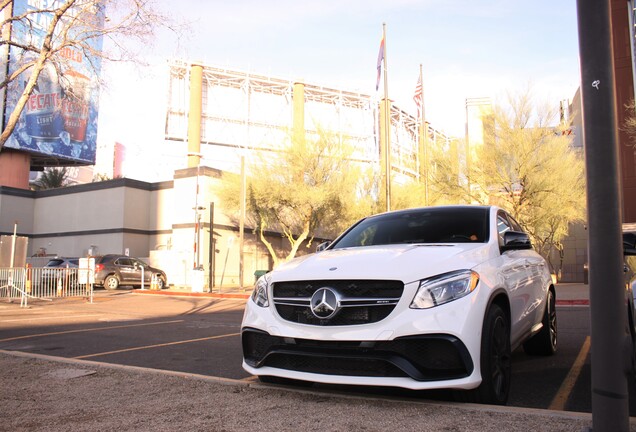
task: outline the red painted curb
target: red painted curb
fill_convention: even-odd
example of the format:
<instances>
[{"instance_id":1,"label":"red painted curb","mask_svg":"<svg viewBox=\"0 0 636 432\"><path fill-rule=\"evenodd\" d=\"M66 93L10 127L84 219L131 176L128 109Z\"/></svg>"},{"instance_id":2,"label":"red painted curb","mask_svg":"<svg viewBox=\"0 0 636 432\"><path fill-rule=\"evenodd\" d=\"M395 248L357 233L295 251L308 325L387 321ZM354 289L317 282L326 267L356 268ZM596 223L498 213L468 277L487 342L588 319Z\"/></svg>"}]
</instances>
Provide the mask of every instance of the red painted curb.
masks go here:
<instances>
[{"instance_id":1,"label":"red painted curb","mask_svg":"<svg viewBox=\"0 0 636 432\"><path fill-rule=\"evenodd\" d=\"M557 306L571 306L582 305L589 306L590 302L589 300L585 299L582 299L578 300L557 300L556 303Z\"/></svg>"}]
</instances>

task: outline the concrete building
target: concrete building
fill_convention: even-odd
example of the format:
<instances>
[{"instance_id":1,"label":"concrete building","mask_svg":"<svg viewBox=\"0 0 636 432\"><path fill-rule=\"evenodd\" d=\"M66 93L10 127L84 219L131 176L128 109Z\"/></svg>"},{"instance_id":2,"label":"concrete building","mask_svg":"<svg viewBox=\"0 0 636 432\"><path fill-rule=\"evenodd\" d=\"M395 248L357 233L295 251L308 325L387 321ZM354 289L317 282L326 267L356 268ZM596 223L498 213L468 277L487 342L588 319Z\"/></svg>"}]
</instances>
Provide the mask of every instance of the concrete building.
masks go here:
<instances>
[{"instance_id":1,"label":"concrete building","mask_svg":"<svg viewBox=\"0 0 636 432\"><path fill-rule=\"evenodd\" d=\"M238 264L239 260L237 223L218 211L214 212L215 187L220 182L221 171L204 166L197 169L189 168L175 171L173 180L159 183L149 183L128 179L118 179L41 191L34 191L0 186L0 232L9 233L17 226L17 235L29 238L28 256L81 256L116 253L145 258L150 264L166 271L169 285L191 287L193 262L198 258L205 269L205 289L218 289L239 284ZM246 226L244 260L247 287L252 284L254 271L272 269L269 254L257 239L250 228ZM204 208L200 212L200 230L196 232L193 211L195 200ZM275 233L268 233L268 238L279 250L285 247L282 237ZM201 185L199 198L194 195L196 181ZM194 245L198 242L200 250L195 250Z\"/></svg>"},{"instance_id":2,"label":"concrete building","mask_svg":"<svg viewBox=\"0 0 636 432\"><path fill-rule=\"evenodd\" d=\"M491 98L486 97L479 98L466 98L466 153L467 165L470 166L470 161L475 159L475 150L484 144L484 118L492 115L493 111Z\"/></svg>"}]
</instances>

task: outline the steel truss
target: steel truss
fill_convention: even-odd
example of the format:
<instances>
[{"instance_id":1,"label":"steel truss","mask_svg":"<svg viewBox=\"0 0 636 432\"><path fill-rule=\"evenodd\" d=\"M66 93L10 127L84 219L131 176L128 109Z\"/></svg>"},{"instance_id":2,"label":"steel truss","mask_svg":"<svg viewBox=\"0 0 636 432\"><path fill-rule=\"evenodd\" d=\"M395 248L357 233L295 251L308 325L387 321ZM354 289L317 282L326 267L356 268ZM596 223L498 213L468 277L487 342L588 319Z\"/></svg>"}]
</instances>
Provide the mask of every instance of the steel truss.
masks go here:
<instances>
[{"instance_id":1,"label":"steel truss","mask_svg":"<svg viewBox=\"0 0 636 432\"><path fill-rule=\"evenodd\" d=\"M292 124L294 81L275 77L213 66L203 65L202 120L201 144L227 148L276 151L277 147L288 139ZM315 134L320 127L336 133L344 140L353 144L356 149L355 159L378 165L380 156L379 143L379 98L356 92L303 83L305 102L304 106L305 126L307 134ZM393 171L416 179L424 162L418 149L418 119L392 103L391 110L391 154ZM187 119L189 104L189 76L190 64L182 61L175 61L170 64L169 98L166 119L165 140L185 141L187 136ZM427 123L428 145L432 148L447 147L452 139Z\"/></svg>"}]
</instances>

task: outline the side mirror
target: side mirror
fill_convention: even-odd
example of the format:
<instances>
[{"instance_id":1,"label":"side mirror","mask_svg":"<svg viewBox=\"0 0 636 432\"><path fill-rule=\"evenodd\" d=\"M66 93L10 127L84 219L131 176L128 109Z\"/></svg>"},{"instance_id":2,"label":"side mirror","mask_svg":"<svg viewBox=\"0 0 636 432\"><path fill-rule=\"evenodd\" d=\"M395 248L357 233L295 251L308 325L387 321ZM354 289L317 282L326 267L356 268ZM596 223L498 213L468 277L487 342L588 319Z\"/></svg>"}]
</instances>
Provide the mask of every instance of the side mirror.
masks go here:
<instances>
[{"instance_id":1,"label":"side mirror","mask_svg":"<svg viewBox=\"0 0 636 432\"><path fill-rule=\"evenodd\" d=\"M532 245L528 234L522 232L510 231L504 232L503 245L500 250L503 252L510 250L517 250L532 249Z\"/></svg>"},{"instance_id":2,"label":"side mirror","mask_svg":"<svg viewBox=\"0 0 636 432\"><path fill-rule=\"evenodd\" d=\"M316 252L320 252L326 249L331 243L330 241L326 241L321 243L316 247Z\"/></svg>"}]
</instances>

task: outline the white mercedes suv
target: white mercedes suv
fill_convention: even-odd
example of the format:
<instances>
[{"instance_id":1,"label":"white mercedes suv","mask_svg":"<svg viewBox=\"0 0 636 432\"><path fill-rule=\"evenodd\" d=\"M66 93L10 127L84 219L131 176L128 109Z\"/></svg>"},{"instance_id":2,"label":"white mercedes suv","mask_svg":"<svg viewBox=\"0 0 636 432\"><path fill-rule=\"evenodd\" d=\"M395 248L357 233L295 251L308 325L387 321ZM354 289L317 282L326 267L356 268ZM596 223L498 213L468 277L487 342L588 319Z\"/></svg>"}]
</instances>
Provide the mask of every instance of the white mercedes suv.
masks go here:
<instances>
[{"instance_id":1,"label":"white mercedes suv","mask_svg":"<svg viewBox=\"0 0 636 432\"><path fill-rule=\"evenodd\" d=\"M557 350L557 323L555 305L555 291L546 261L533 250L528 236L511 216L495 206L440 206L389 212L368 217L358 222L317 253L297 258L262 276L257 282L251 298L247 303L242 323L243 369L267 382L299 381L352 385L389 386L413 389L455 388L461 400L505 405L508 397L511 373L511 351L522 344L528 354L551 355Z\"/></svg>"}]
</instances>

